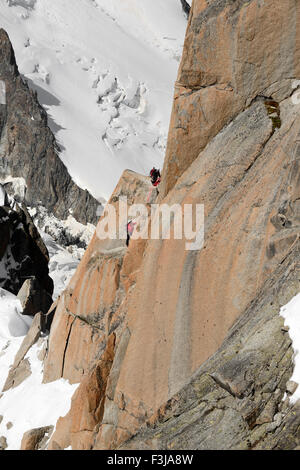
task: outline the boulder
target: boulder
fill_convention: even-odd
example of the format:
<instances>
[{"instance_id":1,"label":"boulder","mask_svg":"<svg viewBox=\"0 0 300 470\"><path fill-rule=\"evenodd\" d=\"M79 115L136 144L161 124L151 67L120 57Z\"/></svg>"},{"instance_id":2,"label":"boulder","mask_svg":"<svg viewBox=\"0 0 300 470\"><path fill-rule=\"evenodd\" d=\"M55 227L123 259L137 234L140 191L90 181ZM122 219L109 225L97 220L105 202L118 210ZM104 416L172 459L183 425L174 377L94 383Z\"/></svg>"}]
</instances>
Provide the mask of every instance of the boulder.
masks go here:
<instances>
[{"instance_id":1,"label":"boulder","mask_svg":"<svg viewBox=\"0 0 300 470\"><path fill-rule=\"evenodd\" d=\"M184 12L188 19L190 11L191 8L189 4L186 0L180 0L181 2L182 8Z\"/></svg>"},{"instance_id":2,"label":"boulder","mask_svg":"<svg viewBox=\"0 0 300 470\"><path fill-rule=\"evenodd\" d=\"M40 295L36 292L36 304L39 303L43 305L43 309L47 309L51 304L51 298L53 291L53 281L50 277L48 268L49 256L47 249L34 224L25 206L20 207L17 203L12 203L14 207L8 206L4 206L0 207L0 263L2 267L0 274L0 286L5 289L17 295L23 285L25 280L35 278L36 291L40 289ZM38 294L41 300L37 301Z\"/></svg>"},{"instance_id":3,"label":"boulder","mask_svg":"<svg viewBox=\"0 0 300 470\"><path fill-rule=\"evenodd\" d=\"M31 374L31 370L30 363L28 359L24 359L20 361L20 362L17 367L12 367L9 371L9 373L5 383L3 387L2 392L6 392L10 389L15 388L17 387L27 379Z\"/></svg>"},{"instance_id":4,"label":"boulder","mask_svg":"<svg viewBox=\"0 0 300 470\"><path fill-rule=\"evenodd\" d=\"M4 450L8 447L6 438L3 436L1 436L0 439L0 451L3 450Z\"/></svg>"},{"instance_id":5,"label":"boulder","mask_svg":"<svg viewBox=\"0 0 300 470\"><path fill-rule=\"evenodd\" d=\"M16 297L20 300L23 310L22 315L34 316L38 312L47 313L52 304L52 298L48 292L41 287L38 280L34 277L30 278L31 279L26 279Z\"/></svg>"},{"instance_id":6,"label":"boulder","mask_svg":"<svg viewBox=\"0 0 300 470\"><path fill-rule=\"evenodd\" d=\"M45 450L48 441L54 428L52 425L44 427L33 429L24 433L21 444L21 450Z\"/></svg>"}]
</instances>

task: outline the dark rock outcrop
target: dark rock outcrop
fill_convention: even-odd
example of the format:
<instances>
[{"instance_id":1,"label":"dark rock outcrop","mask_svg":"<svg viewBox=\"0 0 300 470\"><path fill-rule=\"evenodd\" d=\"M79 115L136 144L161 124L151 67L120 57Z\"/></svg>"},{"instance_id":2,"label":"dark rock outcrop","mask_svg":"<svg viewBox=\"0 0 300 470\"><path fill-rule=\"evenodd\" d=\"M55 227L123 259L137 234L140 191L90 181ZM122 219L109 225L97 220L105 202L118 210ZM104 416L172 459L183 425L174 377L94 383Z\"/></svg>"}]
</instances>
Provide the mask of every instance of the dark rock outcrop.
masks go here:
<instances>
[{"instance_id":1,"label":"dark rock outcrop","mask_svg":"<svg viewBox=\"0 0 300 470\"><path fill-rule=\"evenodd\" d=\"M17 203L13 209L9 206L0 206L0 287L1 287L17 295L26 280L32 278L39 284L40 293L44 298L45 311L47 308L47 302L51 302L51 298L53 291L53 282L49 275L48 264L49 260L48 251L33 222L25 206L20 207Z\"/></svg>"},{"instance_id":2,"label":"dark rock outcrop","mask_svg":"<svg viewBox=\"0 0 300 470\"><path fill-rule=\"evenodd\" d=\"M86 190L82 190L74 183L65 166L58 156L59 150L52 133L47 124L47 114L39 104L36 93L31 90L19 74L12 45L6 32L0 28L0 82L5 83L6 93L6 104L0 104L0 177L4 178L8 176L25 178L26 188L24 203L28 206L34 206L41 205L60 219L66 219L71 211L76 220L82 223L96 223L98 218L97 211L99 204Z\"/></svg>"},{"instance_id":3,"label":"dark rock outcrop","mask_svg":"<svg viewBox=\"0 0 300 470\"><path fill-rule=\"evenodd\" d=\"M185 0L180 0L181 2L182 8L188 19L189 16L191 7L190 7L189 3Z\"/></svg>"}]
</instances>

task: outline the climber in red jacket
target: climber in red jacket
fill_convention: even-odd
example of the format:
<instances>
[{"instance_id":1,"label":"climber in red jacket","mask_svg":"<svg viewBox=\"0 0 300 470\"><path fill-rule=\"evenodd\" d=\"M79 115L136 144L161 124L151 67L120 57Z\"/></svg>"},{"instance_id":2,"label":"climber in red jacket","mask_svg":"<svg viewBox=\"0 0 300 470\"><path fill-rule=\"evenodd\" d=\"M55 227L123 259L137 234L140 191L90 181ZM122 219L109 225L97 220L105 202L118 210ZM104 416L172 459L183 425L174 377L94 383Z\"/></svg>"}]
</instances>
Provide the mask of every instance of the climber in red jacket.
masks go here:
<instances>
[{"instance_id":1,"label":"climber in red jacket","mask_svg":"<svg viewBox=\"0 0 300 470\"><path fill-rule=\"evenodd\" d=\"M151 182L154 187L156 187L160 184L161 180L161 177L160 170L153 167L151 171L150 172Z\"/></svg>"}]
</instances>

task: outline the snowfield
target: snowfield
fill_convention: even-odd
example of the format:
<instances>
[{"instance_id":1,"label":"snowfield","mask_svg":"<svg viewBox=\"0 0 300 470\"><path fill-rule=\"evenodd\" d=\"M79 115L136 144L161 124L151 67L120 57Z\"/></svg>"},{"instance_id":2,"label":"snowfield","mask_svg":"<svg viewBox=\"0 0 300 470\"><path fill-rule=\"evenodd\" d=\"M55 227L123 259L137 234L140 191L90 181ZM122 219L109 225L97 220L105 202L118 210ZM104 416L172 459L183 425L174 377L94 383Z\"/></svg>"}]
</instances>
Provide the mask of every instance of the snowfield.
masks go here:
<instances>
[{"instance_id":1,"label":"snowfield","mask_svg":"<svg viewBox=\"0 0 300 470\"><path fill-rule=\"evenodd\" d=\"M55 427L57 421L60 416L65 416L70 409L71 399L78 385L70 385L68 381L62 379L46 384L42 384L43 372L43 362L37 358L47 339L42 337L29 351L25 357L30 362L31 374L25 381L18 386L0 395L0 437L5 437L7 442L7 450L20 450L23 434L27 431L35 428L53 425ZM0 389L1 391L8 375L9 367L13 364L15 356L31 324L31 318L22 315L22 309L19 300L12 294L0 288Z\"/></svg>"},{"instance_id":2,"label":"snowfield","mask_svg":"<svg viewBox=\"0 0 300 470\"><path fill-rule=\"evenodd\" d=\"M49 275L53 280L54 284L53 301L55 301L58 297L68 285L79 264L81 257L81 253L71 253L56 243L51 236L47 234L42 232L41 235L48 250L50 259L49 266ZM80 249L75 250L79 251Z\"/></svg>"},{"instance_id":3,"label":"snowfield","mask_svg":"<svg viewBox=\"0 0 300 470\"><path fill-rule=\"evenodd\" d=\"M152 166L162 167L164 155L174 87L187 21L179 0L1 0L0 5L0 24L9 34L13 44L20 72L26 77L31 87L37 90L40 101L48 112L50 126L54 132L61 147L61 156L75 182L84 189L88 189L99 200L108 199L119 179L123 170L127 168L143 173L148 173Z\"/></svg>"}]
</instances>

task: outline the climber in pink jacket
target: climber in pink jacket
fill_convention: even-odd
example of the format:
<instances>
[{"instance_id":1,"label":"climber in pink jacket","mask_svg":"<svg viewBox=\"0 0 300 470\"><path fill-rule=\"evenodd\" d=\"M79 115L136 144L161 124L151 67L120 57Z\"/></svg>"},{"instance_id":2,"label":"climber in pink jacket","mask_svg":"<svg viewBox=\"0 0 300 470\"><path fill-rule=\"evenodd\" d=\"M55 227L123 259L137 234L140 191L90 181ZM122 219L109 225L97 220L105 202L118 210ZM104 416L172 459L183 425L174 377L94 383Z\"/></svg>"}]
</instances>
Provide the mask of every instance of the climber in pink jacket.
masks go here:
<instances>
[{"instance_id":1,"label":"climber in pink jacket","mask_svg":"<svg viewBox=\"0 0 300 470\"><path fill-rule=\"evenodd\" d=\"M131 220L127 223L127 237L126 244L128 247L129 243L129 242L134 230L134 226L137 224Z\"/></svg>"}]
</instances>

